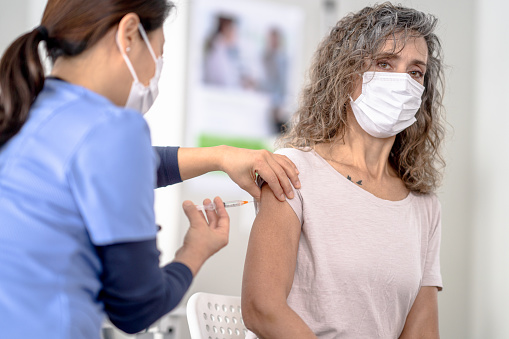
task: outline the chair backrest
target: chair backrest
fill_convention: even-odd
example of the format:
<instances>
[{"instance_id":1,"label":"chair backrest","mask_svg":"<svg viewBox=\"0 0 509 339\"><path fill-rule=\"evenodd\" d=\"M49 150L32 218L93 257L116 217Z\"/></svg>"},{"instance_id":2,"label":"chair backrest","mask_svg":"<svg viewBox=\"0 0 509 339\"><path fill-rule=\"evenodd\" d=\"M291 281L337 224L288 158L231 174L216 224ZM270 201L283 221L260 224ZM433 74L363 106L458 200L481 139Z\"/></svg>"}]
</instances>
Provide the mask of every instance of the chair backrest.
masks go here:
<instances>
[{"instance_id":1,"label":"chair backrest","mask_svg":"<svg viewBox=\"0 0 509 339\"><path fill-rule=\"evenodd\" d=\"M231 339L244 338L247 332L242 318L241 309L241 297L228 296L199 292L192 295L188 301L187 306L187 318L192 339Z\"/></svg>"}]
</instances>

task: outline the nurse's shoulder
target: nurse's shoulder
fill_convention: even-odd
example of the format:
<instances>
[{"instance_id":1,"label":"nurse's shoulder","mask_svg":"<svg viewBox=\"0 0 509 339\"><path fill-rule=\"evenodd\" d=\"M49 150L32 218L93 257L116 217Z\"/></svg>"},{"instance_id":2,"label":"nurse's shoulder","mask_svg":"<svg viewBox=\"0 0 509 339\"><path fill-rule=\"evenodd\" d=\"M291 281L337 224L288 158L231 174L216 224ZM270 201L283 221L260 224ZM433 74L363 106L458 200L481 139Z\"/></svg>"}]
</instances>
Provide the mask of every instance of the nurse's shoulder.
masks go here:
<instances>
[{"instance_id":1,"label":"nurse's shoulder","mask_svg":"<svg viewBox=\"0 0 509 339\"><path fill-rule=\"evenodd\" d=\"M93 134L94 130L116 129L116 133L123 131L130 133L137 131L141 132L141 137L150 138L148 125L140 113L134 110L117 106L108 99L86 88L53 78L46 79L45 88L40 94L33 106L31 114L35 120L48 120L41 127L40 133L55 135L62 142L73 144L83 142ZM136 134L130 137L137 138Z\"/></svg>"}]
</instances>

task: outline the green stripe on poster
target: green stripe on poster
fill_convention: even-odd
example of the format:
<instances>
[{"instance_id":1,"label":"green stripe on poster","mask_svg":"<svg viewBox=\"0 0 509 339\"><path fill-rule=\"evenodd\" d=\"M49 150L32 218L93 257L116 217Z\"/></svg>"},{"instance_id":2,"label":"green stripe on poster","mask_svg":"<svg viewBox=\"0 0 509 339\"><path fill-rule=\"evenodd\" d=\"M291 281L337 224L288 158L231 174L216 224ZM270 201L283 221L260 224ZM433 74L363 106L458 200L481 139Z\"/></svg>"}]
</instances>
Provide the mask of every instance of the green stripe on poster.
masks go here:
<instances>
[{"instance_id":1,"label":"green stripe on poster","mask_svg":"<svg viewBox=\"0 0 509 339\"><path fill-rule=\"evenodd\" d=\"M205 134L201 134L198 138L198 147L209 147L213 146L226 145L236 147L256 150L261 149L269 149L267 141L261 138L255 138L233 137L227 137L219 135Z\"/></svg>"}]
</instances>

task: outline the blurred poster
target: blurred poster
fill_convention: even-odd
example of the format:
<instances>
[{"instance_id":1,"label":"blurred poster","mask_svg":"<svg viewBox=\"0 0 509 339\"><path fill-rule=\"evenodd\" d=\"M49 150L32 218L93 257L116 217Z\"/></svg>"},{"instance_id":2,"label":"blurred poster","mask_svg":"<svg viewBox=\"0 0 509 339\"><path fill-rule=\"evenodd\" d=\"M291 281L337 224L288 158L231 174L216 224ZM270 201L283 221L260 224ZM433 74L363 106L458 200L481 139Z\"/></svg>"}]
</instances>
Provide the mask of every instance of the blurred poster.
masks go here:
<instances>
[{"instance_id":1,"label":"blurred poster","mask_svg":"<svg viewBox=\"0 0 509 339\"><path fill-rule=\"evenodd\" d=\"M256 149L265 148L271 149L273 140L295 110L300 81L299 70L300 63L303 14L300 8L292 6L245 0L197 0L192 2L190 25L189 55L188 112L186 128L187 146L211 146L223 144L240 147Z\"/></svg>"}]
</instances>

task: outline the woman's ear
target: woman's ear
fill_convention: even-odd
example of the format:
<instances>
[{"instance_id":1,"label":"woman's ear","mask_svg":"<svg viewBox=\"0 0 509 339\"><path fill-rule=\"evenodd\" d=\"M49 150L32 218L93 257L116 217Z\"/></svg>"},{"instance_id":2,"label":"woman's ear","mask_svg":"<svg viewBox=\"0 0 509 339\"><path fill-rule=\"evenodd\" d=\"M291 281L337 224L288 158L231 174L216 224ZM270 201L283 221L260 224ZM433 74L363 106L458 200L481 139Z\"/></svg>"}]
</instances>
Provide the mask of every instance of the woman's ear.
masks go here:
<instances>
[{"instance_id":1,"label":"woman's ear","mask_svg":"<svg viewBox=\"0 0 509 339\"><path fill-rule=\"evenodd\" d=\"M140 39L138 31L138 27L140 20L137 14L133 13L127 13L120 21L118 27L117 36L116 38L120 47L124 53L128 53L133 47Z\"/></svg>"}]
</instances>

